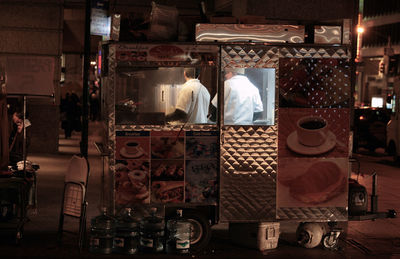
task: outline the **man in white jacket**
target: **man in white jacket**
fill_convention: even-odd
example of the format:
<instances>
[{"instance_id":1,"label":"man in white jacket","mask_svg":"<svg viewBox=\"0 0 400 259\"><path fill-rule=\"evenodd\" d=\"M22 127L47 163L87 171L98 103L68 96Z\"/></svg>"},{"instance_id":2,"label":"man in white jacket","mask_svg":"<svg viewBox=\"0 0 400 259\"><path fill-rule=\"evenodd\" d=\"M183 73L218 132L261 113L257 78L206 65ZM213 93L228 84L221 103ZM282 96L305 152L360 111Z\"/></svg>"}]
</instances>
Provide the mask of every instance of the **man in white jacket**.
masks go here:
<instances>
[{"instance_id":1,"label":"man in white jacket","mask_svg":"<svg viewBox=\"0 0 400 259\"><path fill-rule=\"evenodd\" d=\"M175 121L179 120L188 123L192 124L207 123L207 118L210 100L210 95L207 89L196 77L196 68L184 68L184 75L186 82L183 86L179 92L176 106L174 112L166 116L166 121Z\"/></svg>"},{"instance_id":2,"label":"man in white jacket","mask_svg":"<svg viewBox=\"0 0 400 259\"><path fill-rule=\"evenodd\" d=\"M242 68L227 68L225 70L224 95L224 124L229 125L251 125L261 114L263 110L263 106L258 88L252 84L244 74L246 69ZM212 106L212 110L216 111L217 103L217 94L211 102Z\"/></svg>"}]
</instances>

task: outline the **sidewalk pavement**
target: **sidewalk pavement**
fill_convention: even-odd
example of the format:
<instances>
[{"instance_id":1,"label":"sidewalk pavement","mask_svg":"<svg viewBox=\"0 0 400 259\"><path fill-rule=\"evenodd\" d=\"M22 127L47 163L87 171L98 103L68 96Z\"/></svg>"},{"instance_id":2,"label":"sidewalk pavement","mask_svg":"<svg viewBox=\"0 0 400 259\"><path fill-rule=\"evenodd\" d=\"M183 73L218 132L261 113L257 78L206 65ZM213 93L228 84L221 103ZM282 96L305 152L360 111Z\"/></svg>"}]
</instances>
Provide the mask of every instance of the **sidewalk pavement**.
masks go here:
<instances>
[{"instance_id":1,"label":"sidewalk pavement","mask_svg":"<svg viewBox=\"0 0 400 259\"><path fill-rule=\"evenodd\" d=\"M0 258L21 257L37 257L56 258L85 257L85 254L79 254L77 247L77 235L64 232L64 243L61 247L57 243L57 233L63 193L65 173L72 155L80 153L79 145L81 136L80 133L74 132L71 138L65 140L64 135L60 130L59 152L51 154L45 153L28 154L27 159L35 163L39 164L40 168L37 172L37 212L32 210L28 211L29 219L24 228L24 232L21 246L16 246L12 244L13 240L3 239L0 245ZM88 204L87 215L87 226L90 226L90 219L100 214L102 160L100 154L94 146L94 141L101 141L100 132L100 122L90 122L89 131L89 141L88 156L90 167L90 174L88 182L87 197ZM78 232L78 220L66 216L64 227L66 229L74 232Z\"/></svg>"}]
</instances>

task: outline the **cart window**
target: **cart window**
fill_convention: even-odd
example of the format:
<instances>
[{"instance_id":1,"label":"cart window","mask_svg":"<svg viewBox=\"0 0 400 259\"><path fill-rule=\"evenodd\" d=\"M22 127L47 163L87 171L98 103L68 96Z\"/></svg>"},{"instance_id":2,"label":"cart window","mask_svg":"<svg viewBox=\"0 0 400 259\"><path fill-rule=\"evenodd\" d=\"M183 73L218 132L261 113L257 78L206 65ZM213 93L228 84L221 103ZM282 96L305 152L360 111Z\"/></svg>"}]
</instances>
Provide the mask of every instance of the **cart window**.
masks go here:
<instances>
[{"instance_id":1,"label":"cart window","mask_svg":"<svg viewBox=\"0 0 400 259\"><path fill-rule=\"evenodd\" d=\"M116 124L160 125L165 124L207 124L212 122L208 119L209 111L210 97L216 94L217 76L216 77L217 70L213 67L167 67L133 68L117 68L117 83L115 87L116 113Z\"/></svg>"},{"instance_id":2,"label":"cart window","mask_svg":"<svg viewBox=\"0 0 400 259\"><path fill-rule=\"evenodd\" d=\"M274 125L275 117L275 68L226 68L223 70L224 82L224 125ZM215 106L217 105L217 99L215 96L211 103Z\"/></svg>"}]
</instances>

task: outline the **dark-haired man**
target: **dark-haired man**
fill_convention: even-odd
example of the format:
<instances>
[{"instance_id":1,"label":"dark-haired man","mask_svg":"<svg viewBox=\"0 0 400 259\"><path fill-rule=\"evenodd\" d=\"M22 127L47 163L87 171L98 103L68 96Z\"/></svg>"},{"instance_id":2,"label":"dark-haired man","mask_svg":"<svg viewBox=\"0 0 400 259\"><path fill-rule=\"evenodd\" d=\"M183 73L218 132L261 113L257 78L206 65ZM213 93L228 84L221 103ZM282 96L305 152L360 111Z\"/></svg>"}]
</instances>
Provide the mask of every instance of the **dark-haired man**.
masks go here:
<instances>
[{"instance_id":1,"label":"dark-haired man","mask_svg":"<svg viewBox=\"0 0 400 259\"><path fill-rule=\"evenodd\" d=\"M166 121L183 121L192 124L207 123L207 116L209 107L210 99L210 95L208 91L204 85L196 78L196 68L184 68L184 77L186 81L182 88L179 92L176 106L174 112L166 116Z\"/></svg>"}]
</instances>

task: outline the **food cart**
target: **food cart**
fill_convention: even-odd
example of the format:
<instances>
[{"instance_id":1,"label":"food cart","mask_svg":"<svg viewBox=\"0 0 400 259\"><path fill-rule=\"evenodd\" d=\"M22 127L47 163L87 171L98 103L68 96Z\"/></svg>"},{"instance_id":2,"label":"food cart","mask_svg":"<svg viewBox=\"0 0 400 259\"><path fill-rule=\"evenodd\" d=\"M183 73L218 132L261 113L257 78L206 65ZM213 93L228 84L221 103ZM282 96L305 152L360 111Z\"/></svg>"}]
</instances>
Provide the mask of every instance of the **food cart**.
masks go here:
<instances>
[{"instance_id":1,"label":"food cart","mask_svg":"<svg viewBox=\"0 0 400 259\"><path fill-rule=\"evenodd\" d=\"M183 215L191 221L193 230L191 243L194 248L202 249L208 242L211 234L210 226L219 222L275 222L285 220L304 222L339 222L348 220L349 145L352 78L350 43L344 27L333 26L315 32L315 43L304 44L305 26L265 25L230 25L198 24L196 30L196 43L145 43L105 42L101 43L102 107L104 123L104 146L108 152L105 158L105 189L109 191L103 200L116 214L122 207L140 207L159 206L167 218L177 208L184 208ZM166 122L165 115L173 111L179 90L184 82L182 72L184 66L200 69L200 80L207 88L212 99L217 96L217 121L200 124L190 124L182 122ZM244 68L244 75L258 88L263 106L261 117L245 125L224 122L224 95L224 79L223 72L228 68ZM336 236L326 246L336 246L338 233L329 231L324 234L328 237Z\"/></svg>"}]
</instances>

